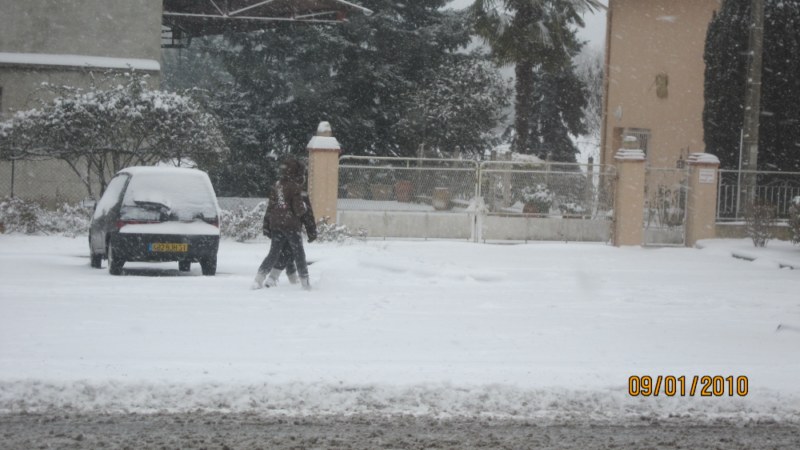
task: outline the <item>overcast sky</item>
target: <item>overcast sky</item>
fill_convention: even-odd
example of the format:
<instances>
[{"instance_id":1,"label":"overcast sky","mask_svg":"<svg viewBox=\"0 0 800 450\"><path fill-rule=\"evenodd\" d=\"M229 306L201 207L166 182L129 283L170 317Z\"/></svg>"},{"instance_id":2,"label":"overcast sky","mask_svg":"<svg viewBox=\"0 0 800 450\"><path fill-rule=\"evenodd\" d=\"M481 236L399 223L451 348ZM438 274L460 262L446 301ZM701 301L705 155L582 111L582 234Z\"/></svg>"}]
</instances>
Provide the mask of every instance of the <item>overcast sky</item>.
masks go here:
<instances>
[{"instance_id":1,"label":"overcast sky","mask_svg":"<svg viewBox=\"0 0 800 450\"><path fill-rule=\"evenodd\" d=\"M579 35L585 40L589 41L589 45L602 49L604 45L605 35L606 17L605 10L594 13L589 13L584 16L584 20L587 26L583 29L579 30ZM449 5L455 9L465 8L474 2L472 0L453 0ZM604 5L608 5L608 0L600 0Z\"/></svg>"}]
</instances>

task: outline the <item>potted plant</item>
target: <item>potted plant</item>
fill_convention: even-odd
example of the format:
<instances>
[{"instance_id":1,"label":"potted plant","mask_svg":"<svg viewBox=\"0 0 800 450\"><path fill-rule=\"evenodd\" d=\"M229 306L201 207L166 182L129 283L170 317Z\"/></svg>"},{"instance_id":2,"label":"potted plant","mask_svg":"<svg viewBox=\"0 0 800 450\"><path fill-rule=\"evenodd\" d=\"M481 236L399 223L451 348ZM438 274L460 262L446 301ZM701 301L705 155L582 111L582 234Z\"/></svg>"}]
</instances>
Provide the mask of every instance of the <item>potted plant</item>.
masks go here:
<instances>
[{"instance_id":1,"label":"potted plant","mask_svg":"<svg viewBox=\"0 0 800 450\"><path fill-rule=\"evenodd\" d=\"M395 193L395 197L398 202L402 202L407 203L412 201L414 187L412 182L406 179L399 179L395 184L394 189Z\"/></svg>"},{"instance_id":2,"label":"potted plant","mask_svg":"<svg viewBox=\"0 0 800 450\"><path fill-rule=\"evenodd\" d=\"M559 203L559 209L561 212L563 218L585 218L588 212L586 208L581 204L577 202L571 201L569 202Z\"/></svg>"},{"instance_id":3,"label":"potted plant","mask_svg":"<svg viewBox=\"0 0 800 450\"><path fill-rule=\"evenodd\" d=\"M394 182L394 175L391 169L387 170L383 168L375 170L373 174L372 172L370 190L372 200L378 200L383 201L391 199L392 190Z\"/></svg>"},{"instance_id":4,"label":"potted plant","mask_svg":"<svg viewBox=\"0 0 800 450\"><path fill-rule=\"evenodd\" d=\"M530 214L549 214L554 199L553 195L546 185L542 184L538 184L534 186L527 186L522 189L521 196L524 204L523 213Z\"/></svg>"},{"instance_id":5,"label":"potted plant","mask_svg":"<svg viewBox=\"0 0 800 450\"><path fill-rule=\"evenodd\" d=\"M436 187L433 192L432 205L435 210L449 210L451 207L451 197L449 188L445 187Z\"/></svg>"}]
</instances>

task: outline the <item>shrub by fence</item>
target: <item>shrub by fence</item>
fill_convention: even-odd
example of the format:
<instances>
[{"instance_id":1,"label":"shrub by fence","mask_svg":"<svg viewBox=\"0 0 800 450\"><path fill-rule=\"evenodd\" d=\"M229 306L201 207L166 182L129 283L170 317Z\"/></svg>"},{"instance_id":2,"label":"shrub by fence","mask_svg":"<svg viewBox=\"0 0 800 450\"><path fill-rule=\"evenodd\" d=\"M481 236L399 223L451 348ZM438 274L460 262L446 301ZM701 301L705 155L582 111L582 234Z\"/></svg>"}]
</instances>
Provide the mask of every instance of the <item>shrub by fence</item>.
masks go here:
<instances>
[{"instance_id":1,"label":"shrub by fence","mask_svg":"<svg viewBox=\"0 0 800 450\"><path fill-rule=\"evenodd\" d=\"M92 209L87 206L63 204L54 209L49 209L36 202L23 200L16 197L7 197L0 200L0 222L5 233L16 232L30 234L58 234L73 237L88 233L92 213Z\"/></svg>"},{"instance_id":2,"label":"shrub by fence","mask_svg":"<svg viewBox=\"0 0 800 450\"><path fill-rule=\"evenodd\" d=\"M7 197L0 200L0 232L9 233L19 233L33 235L62 235L73 237L88 235L89 226L91 222L92 210L91 206L63 204L54 209L45 207L41 203L21 199L17 197ZM242 242L258 239L262 236L262 223L266 208L266 201L262 201L255 206L236 205L230 209L221 209L221 219L220 232L223 237ZM353 239L364 240L367 235L366 230L360 229L354 231L343 225L329 224L326 217L318 225L318 242L344 242Z\"/></svg>"}]
</instances>

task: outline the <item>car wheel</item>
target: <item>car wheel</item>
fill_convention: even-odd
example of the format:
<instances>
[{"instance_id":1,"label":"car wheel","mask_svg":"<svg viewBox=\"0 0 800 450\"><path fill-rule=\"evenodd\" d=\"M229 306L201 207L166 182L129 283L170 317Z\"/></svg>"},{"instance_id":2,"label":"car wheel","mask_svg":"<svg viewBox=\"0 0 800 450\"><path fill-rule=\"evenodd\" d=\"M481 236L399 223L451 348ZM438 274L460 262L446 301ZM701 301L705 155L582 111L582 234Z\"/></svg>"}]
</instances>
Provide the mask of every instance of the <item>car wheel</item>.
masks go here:
<instances>
[{"instance_id":1,"label":"car wheel","mask_svg":"<svg viewBox=\"0 0 800 450\"><path fill-rule=\"evenodd\" d=\"M125 262L121 255L116 254L119 253L114 249L112 244L109 244L107 253L108 255L108 270L111 275L122 275L122 268Z\"/></svg>"},{"instance_id":2,"label":"car wheel","mask_svg":"<svg viewBox=\"0 0 800 450\"><path fill-rule=\"evenodd\" d=\"M179 261L179 271L184 272L189 272L191 269L191 261Z\"/></svg>"},{"instance_id":3,"label":"car wheel","mask_svg":"<svg viewBox=\"0 0 800 450\"><path fill-rule=\"evenodd\" d=\"M202 272L202 274L208 276L212 276L216 274L217 260L216 255L206 258L202 258L200 261Z\"/></svg>"},{"instance_id":4,"label":"car wheel","mask_svg":"<svg viewBox=\"0 0 800 450\"><path fill-rule=\"evenodd\" d=\"M90 253L90 264L92 268L101 268L102 262L102 255L93 253Z\"/></svg>"}]
</instances>

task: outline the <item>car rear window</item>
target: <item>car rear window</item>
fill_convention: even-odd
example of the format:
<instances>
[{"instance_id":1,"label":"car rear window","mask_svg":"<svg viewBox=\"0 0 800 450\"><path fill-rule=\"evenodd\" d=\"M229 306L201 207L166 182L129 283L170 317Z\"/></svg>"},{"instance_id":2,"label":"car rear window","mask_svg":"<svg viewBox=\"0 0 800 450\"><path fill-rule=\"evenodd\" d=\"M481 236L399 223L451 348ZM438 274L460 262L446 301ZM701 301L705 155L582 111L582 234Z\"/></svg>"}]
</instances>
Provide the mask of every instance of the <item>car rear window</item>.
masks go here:
<instances>
[{"instance_id":1,"label":"car rear window","mask_svg":"<svg viewBox=\"0 0 800 450\"><path fill-rule=\"evenodd\" d=\"M131 218L142 215L147 216L153 213L154 206L157 210L159 205L163 205L166 213L172 218L179 220L192 220L196 218L213 219L217 218L218 208L215 194L207 176L202 172L172 170L161 173L135 173L129 183L123 198L124 215Z\"/></svg>"}]
</instances>

